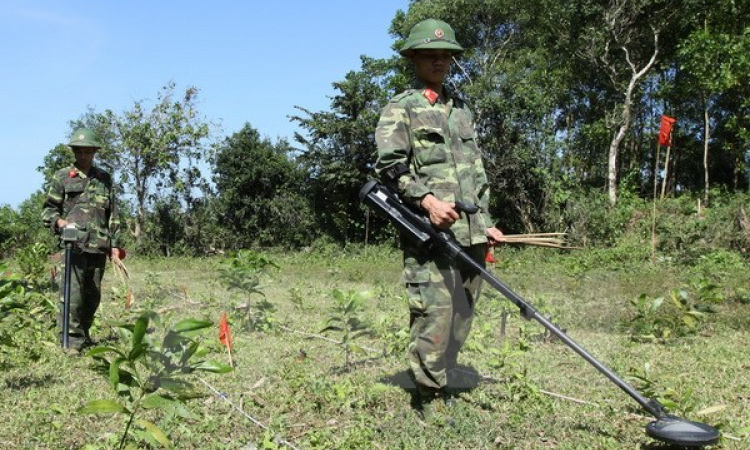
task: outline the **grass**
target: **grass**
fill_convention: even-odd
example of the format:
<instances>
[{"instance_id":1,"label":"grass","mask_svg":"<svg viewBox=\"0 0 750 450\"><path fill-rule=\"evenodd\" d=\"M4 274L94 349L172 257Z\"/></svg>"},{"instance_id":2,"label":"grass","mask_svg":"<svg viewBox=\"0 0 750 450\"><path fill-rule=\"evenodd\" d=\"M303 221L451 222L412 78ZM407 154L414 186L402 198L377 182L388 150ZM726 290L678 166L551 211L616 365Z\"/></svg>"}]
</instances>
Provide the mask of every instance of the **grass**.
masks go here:
<instances>
[{"instance_id":1,"label":"grass","mask_svg":"<svg viewBox=\"0 0 750 450\"><path fill-rule=\"evenodd\" d=\"M324 246L307 252L268 251L268 257L281 267L264 278L260 289L274 306L275 331L247 331L231 320L236 371L225 375L202 375L193 382L201 396L187 404L198 417L195 421L147 411L146 415L168 433L176 449L267 449L295 447L301 449L667 449L646 436L643 428L649 421L635 402L564 345L544 340L542 326L520 319L511 304L485 288L469 343L459 359L468 381L454 410L454 427L421 424L410 404L412 391L403 350L408 340L406 300L400 282L400 253L380 247L338 249ZM664 295L671 289L687 285L693 269L623 261L598 265L581 252L564 254L552 249L501 250L493 273L553 319L594 356L623 377L646 371L655 391L678 399L678 415L720 426L727 436L718 448L742 449L750 443L750 384L748 359L750 316L747 304L729 300L719 305L699 334L659 343L633 343L619 325L628 314L629 300L641 294ZM64 356L53 341L28 343L47 347L37 361L24 360L23 351L0 372L0 447L18 449L116 449L125 423L117 416L80 414L76 410L89 400L112 397L107 380L94 372L91 358ZM247 300L240 293L227 291L218 278L224 258L141 259L133 255L126 262L132 275L133 308L126 312L124 290L112 272L107 274L95 337L101 340L115 339L108 324L114 320L133 320L141 309L155 309L172 322L189 317L213 320L217 327L202 338L214 350L213 358L228 361L218 341L218 321L223 310L232 316L235 306ZM345 368L343 349L320 334L330 316L334 290L370 293L360 314L374 333L356 341L366 351ZM727 269L718 281L729 291L746 285L747 267ZM500 312L511 311L505 338L499 335Z\"/></svg>"}]
</instances>

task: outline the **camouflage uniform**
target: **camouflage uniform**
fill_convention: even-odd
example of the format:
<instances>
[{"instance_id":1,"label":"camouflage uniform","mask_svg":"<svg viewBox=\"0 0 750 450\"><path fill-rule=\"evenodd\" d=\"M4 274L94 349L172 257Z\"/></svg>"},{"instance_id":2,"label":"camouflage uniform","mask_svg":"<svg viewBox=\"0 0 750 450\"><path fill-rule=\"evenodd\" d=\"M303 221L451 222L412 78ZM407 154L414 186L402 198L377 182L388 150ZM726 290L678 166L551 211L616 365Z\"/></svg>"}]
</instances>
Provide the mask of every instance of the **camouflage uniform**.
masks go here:
<instances>
[{"instance_id":1,"label":"camouflage uniform","mask_svg":"<svg viewBox=\"0 0 750 450\"><path fill-rule=\"evenodd\" d=\"M104 272L106 258L112 248L118 247L119 222L114 212L114 203L111 176L93 165L87 173L83 173L74 166L70 166L55 173L49 184L42 216L45 225L58 235L61 231L56 225L57 220L61 218L76 225L79 237L73 248L70 294L70 338L71 346L79 346L89 338L89 331L100 302L101 294L101 283ZM62 303L63 283L60 282ZM64 268L58 272L61 278ZM58 326L62 318L58 317Z\"/></svg>"},{"instance_id":2,"label":"camouflage uniform","mask_svg":"<svg viewBox=\"0 0 750 450\"><path fill-rule=\"evenodd\" d=\"M398 166L405 168L398 172L396 187L402 199L415 205L427 194L432 194L440 200L450 202L461 200L479 205L481 211L471 215L463 213L449 231L466 252L483 265L487 240L486 228L491 225L486 213L489 202L488 182L477 144L472 115L465 103L444 87L446 101L442 102L432 97L429 89L411 89L393 98L383 109L376 131L378 154L376 170L382 179L388 170ZM409 298L411 339L408 351L411 368L419 385L439 389L447 386L447 372L455 366L458 353L468 336L482 279L475 272L436 252L429 254L402 239L404 255L404 276Z\"/></svg>"}]
</instances>

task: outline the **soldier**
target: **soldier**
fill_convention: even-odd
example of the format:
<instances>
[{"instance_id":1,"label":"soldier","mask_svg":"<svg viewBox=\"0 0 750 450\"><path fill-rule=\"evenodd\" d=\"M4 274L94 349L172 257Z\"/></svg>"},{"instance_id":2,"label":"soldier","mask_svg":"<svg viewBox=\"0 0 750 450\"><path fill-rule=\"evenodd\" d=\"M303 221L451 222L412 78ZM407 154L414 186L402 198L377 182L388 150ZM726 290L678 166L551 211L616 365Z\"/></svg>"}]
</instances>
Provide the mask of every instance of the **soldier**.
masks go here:
<instances>
[{"instance_id":1,"label":"soldier","mask_svg":"<svg viewBox=\"0 0 750 450\"><path fill-rule=\"evenodd\" d=\"M71 269L69 346L78 351L91 343L89 331L100 303L101 285L107 255L120 255L118 239L119 223L115 210L112 179L108 173L93 165L94 156L101 146L96 135L92 130L81 128L74 132L68 145L75 154L75 164L56 172L50 180L42 215L45 226L58 236L63 228L71 224L77 229L78 238L74 246ZM59 313L57 327L61 330L62 319Z\"/></svg>"},{"instance_id":2,"label":"soldier","mask_svg":"<svg viewBox=\"0 0 750 450\"><path fill-rule=\"evenodd\" d=\"M376 133L378 153L376 170L382 181L396 189L404 201L422 209L435 227L449 231L466 252L483 265L487 242L494 244L503 240L502 232L491 225L488 213L489 185L477 143L472 114L465 103L445 86L444 82L455 56L463 51L450 25L440 20L429 19L418 23L413 27L400 53L413 64L417 80L415 87L395 96L382 110ZM469 333L481 282L479 275L444 255L419 249L403 239L404 279L408 294L410 314L410 340L408 358L418 389L418 410L426 421L433 420L436 403L452 404L448 391L450 376L457 365L457 356ZM479 212L471 214L456 211L454 202L460 200L480 206Z\"/></svg>"}]
</instances>

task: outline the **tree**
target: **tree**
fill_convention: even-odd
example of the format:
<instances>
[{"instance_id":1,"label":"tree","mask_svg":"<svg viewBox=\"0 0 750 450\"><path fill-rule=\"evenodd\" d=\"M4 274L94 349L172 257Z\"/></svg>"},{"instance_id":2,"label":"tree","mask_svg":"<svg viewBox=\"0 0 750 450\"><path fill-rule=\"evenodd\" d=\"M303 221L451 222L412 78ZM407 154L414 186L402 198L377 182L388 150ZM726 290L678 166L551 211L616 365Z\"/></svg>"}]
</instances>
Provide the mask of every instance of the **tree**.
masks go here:
<instances>
[{"instance_id":1,"label":"tree","mask_svg":"<svg viewBox=\"0 0 750 450\"><path fill-rule=\"evenodd\" d=\"M393 90L386 77L391 72L394 62L390 60L379 60L363 57L361 70L347 73L344 80L332 84L340 93L332 98L330 112L313 112L297 106L305 115L291 117L307 132L308 136L297 133L294 139L304 146L299 159L307 172L309 193L317 218L319 227L339 242L345 242L364 239L365 221L360 219L365 213L358 199L359 188L372 176L376 152L374 134L380 110Z\"/></svg>"},{"instance_id":2,"label":"tree","mask_svg":"<svg viewBox=\"0 0 750 450\"><path fill-rule=\"evenodd\" d=\"M226 139L218 148L214 168L214 180L218 197L220 213L233 237L233 245L244 249L254 245L280 245L290 247L306 244L315 235L313 213L305 197L304 172L290 159L291 149L288 143L282 140L276 144L267 139L262 139L257 131L248 123L243 128Z\"/></svg>"},{"instance_id":3,"label":"tree","mask_svg":"<svg viewBox=\"0 0 750 450\"><path fill-rule=\"evenodd\" d=\"M737 16L739 11L734 1L719 1L706 6L699 16L703 23L689 35L679 46L678 55L681 61L681 70L686 72L688 81L699 94L703 108L703 157L704 189L703 196L705 203L709 202L710 183L709 178L709 147L711 139L711 116L717 114L711 110L718 109L721 95L748 81L747 74L750 69L750 58L747 53L750 49L750 27L743 28L742 22L729 19Z\"/></svg>"},{"instance_id":4,"label":"tree","mask_svg":"<svg viewBox=\"0 0 750 450\"><path fill-rule=\"evenodd\" d=\"M147 216L149 205L153 205L156 200L171 196L173 200L185 202L187 208L194 199L194 190L205 186L206 182L202 175L198 165L202 160L210 158L211 149L205 143L210 134L210 126L198 114L196 105L198 88L188 87L181 98L175 98L176 83L170 82L158 92L156 104L148 111L144 101L136 101L132 108L119 115L107 109L103 115L110 127L113 147L117 149L117 167L126 192L133 194L135 201L135 220L133 233L136 240L140 241L142 229Z\"/></svg>"}]
</instances>

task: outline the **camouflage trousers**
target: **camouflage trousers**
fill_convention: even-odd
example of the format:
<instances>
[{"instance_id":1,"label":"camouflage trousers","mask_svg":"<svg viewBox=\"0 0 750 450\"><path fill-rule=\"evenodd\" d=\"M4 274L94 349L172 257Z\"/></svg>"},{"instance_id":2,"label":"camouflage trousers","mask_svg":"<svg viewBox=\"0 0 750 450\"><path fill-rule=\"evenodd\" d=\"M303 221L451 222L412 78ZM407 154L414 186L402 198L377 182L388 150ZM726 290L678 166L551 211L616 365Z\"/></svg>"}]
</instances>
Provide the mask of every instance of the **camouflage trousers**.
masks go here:
<instances>
[{"instance_id":1,"label":"camouflage trousers","mask_svg":"<svg viewBox=\"0 0 750 450\"><path fill-rule=\"evenodd\" d=\"M93 323L95 314L100 304L101 296L101 282L105 271L106 254L78 253L74 252L72 256L70 290L70 311L69 334L70 338L81 340L89 337L89 330ZM57 320L58 330L62 332L62 314L64 298L64 282L65 260L63 251L61 269L58 273L57 280L60 287L60 305Z\"/></svg>"},{"instance_id":2,"label":"camouflage trousers","mask_svg":"<svg viewBox=\"0 0 750 450\"><path fill-rule=\"evenodd\" d=\"M404 248L404 276L407 288L410 313L410 343L407 351L411 369L418 384L430 388L442 388L448 386L448 371L456 367L458 354L468 337L473 319L476 300L479 296L482 279L478 273L469 267L443 255L426 255L412 249ZM472 258L484 265L485 244L463 248Z\"/></svg>"}]
</instances>

